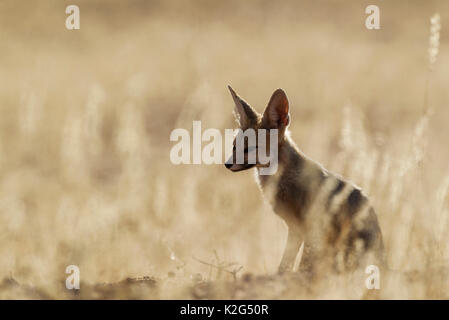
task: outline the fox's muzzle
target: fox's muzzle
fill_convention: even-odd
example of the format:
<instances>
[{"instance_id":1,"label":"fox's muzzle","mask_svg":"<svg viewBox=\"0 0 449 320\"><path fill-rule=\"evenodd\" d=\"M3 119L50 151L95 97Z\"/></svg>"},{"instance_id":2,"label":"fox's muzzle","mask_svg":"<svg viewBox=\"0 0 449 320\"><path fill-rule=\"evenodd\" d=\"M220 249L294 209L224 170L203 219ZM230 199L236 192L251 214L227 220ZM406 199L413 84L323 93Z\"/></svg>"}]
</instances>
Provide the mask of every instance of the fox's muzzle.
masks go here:
<instances>
[{"instance_id":1,"label":"fox's muzzle","mask_svg":"<svg viewBox=\"0 0 449 320\"><path fill-rule=\"evenodd\" d=\"M245 170L252 168L257 165L255 164L247 164L249 163L238 164L233 162L233 157L232 157L227 161L225 163L225 167L230 170L234 172Z\"/></svg>"}]
</instances>

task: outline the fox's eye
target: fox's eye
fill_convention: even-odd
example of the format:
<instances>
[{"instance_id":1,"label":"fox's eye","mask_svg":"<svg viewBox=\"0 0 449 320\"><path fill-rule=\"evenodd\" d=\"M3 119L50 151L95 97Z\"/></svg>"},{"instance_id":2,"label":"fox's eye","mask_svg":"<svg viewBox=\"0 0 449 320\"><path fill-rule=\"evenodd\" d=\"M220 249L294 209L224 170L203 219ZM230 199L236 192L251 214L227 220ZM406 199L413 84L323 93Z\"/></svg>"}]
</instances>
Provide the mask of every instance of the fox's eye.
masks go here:
<instances>
[{"instance_id":1,"label":"fox's eye","mask_svg":"<svg viewBox=\"0 0 449 320\"><path fill-rule=\"evenodd\" d=\"M251 147L246 147L244 150L245 153L247 153L252 151L258 148L255 146L249 146Z\"/></svg>"},{"instance_id":2,"label":"fox's eye","mask_svg":"<svg viewBox=\"0 0 449 320\"><path fill-rule=\"evenodd\" d=\"M257 148L258 147L250 146L245 146L243 150L244 153L248 153L249 151L253 151L252 150ZM235 153L236 149L236 145L233 146L233 150Z\"/></svg>"}]
</instances>

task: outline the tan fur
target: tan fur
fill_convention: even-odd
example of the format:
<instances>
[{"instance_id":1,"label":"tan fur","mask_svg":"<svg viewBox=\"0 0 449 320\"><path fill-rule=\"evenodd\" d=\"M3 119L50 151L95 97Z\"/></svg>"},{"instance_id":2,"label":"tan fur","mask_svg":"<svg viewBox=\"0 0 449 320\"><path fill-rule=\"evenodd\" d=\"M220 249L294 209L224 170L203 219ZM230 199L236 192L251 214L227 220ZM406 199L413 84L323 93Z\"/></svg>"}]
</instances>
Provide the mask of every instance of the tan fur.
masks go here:
<instances>
[{"instance_id":1,"label":"tan fur","mask_svg":"<svg viewBox=\"0 0 449 320\"><path fill-rule=\"evenodd\" d=\"M302 241L305 243L300 269L313 276L324 268L331 268L336 271L353 270L358 267L365 267L370 264L382 265L383 248L382 237L376 216L366 197L358 187L336 175L329 172L316 162L308 158L299 150L290 137L287 129L290 119L288 99L284 91L280 88L274 92L262 117L244 101L229 87L235 103L237 116L242 129L278 129L278 171L272 175L260 175L261 164L250 165L246 164L239 165L228 162L227 168L233 171L238 171L256 167L256 176L261 190L272 206L275 213L284 220L288 228L288 241L279 268L280 272L291 270Z\"/></svg>"}]
</instances>

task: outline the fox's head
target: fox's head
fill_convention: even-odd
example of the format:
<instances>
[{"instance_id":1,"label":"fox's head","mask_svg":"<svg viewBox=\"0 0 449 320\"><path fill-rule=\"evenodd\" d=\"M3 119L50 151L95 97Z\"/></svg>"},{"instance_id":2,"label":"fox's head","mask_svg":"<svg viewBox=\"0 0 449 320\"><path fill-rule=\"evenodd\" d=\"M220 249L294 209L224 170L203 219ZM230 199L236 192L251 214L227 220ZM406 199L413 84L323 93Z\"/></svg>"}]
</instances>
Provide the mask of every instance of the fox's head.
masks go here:
<instances>
[{"instance_id":1,"label":"fox's head","mask_svg":"<svg viewBox=\"0 0 449 320\"><path fill-rule=\"evenodd\" d=\"M288 97L282 89L278 89L273 93L262 116L257 112L247 103L243 99L238 96L232 88L228 86L235 104L235 109L234 114L240 126L240 130L233 142L233 148L232 155L225 163L226 168L235 172L249 169L253 167L268 167L272 166L274 157L276 157L276 168L277 166L277 152L279 144L284 140L285 133L290 121ZM268 160L264 155L271 157Z\"/></svg>"}]
</instances>

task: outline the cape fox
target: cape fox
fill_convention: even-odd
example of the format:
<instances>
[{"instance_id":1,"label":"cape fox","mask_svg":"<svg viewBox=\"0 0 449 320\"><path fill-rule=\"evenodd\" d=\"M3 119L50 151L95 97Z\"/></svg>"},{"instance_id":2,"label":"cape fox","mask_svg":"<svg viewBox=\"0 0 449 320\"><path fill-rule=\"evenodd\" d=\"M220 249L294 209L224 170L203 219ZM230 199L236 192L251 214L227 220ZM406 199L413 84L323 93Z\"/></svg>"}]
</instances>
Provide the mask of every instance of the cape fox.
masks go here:
<instances>
[{"instance_id":1,"label":"cape fox","mask_svg":"<svg viewBox=\"0 0 449 320\"><path fill-rule=\"evenodd\" d=\"M278 89L273 93L263 114L258 113L228 86L235 104L235 115L242 130L253 129L278 130L278 169L273 175L260 175L260 169L267 166L256 159L255 163L246 161L248 149L269 148L270 140L262 141L257 137L255 146L248 146L248 138L244 143L244 163L236 164L236 138L232 155L225 164L226 168L235 172L252 168L256 168L256 179L263 194L268 200L276 214L284 220L288 228L287 244L279 268L279 272L291 271L303 240L304 248L299 270L315 275L324 266L338 272L352 270L372 264L381 266L383 262L383 244L381 231L375 213L368 200L358 187L325 169L321 165L305 156L292 141L287 130L290 120L288 96L282 89Z\"/></svg>"}]
</instances>

